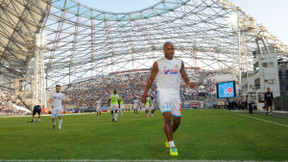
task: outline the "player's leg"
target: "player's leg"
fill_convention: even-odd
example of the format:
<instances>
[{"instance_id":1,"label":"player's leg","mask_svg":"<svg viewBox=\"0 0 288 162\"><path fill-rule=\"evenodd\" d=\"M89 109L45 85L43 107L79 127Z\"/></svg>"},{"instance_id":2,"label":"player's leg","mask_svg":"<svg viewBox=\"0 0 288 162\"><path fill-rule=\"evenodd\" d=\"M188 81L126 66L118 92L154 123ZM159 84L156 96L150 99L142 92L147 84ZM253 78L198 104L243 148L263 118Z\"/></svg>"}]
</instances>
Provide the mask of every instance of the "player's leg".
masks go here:
<instances>
[{"instance_id":1,"label":"player's leg","mask_svg":"<svg viewBox=\"0 0 288 162\"><path fill-rule=\"evenodd\" d=\"M53 125L53 129L55 129L56 125L56 121L55 118L52 118Z\"/></svg>"},{"instance_id":2,"label":"player's leg","mask_svg":"<svg viewBox=\"0 0 288 162\"><path fill-rule=\"evenodd\" d=\"M114 122L116 122L117 121L118 113L117 114L118 110L118 106L116 105L114 105L115 114L114 117Z\"/></svg>"},{"instance_id":3,"label":"player's leg","mask_svg":"<svg viewBox=\"0 0 288 162\"><path fill-rule=\"evenodd\" d=\"M151 112L152 117L154 117L154 111L156 110L152 109Z\"/></svg>"},{"instance_id":4,"label":"player's leg","mask_svg":"<svg viewBox=\"0 0 288 162\"><path fill-rule=\"evenodd\" d=\"M114 111L111 110L112 121L114 122Z\"/></svg>"},{"instance_id":5,"label":"player's leg","mask_svg":"<svg viewBox=\"0 0 288 162\"><path fill-rule=\"evenodd\" d=\"M115 112L115 118L114 122L117 122L118 113L116 112L118 111L116 107Z\"/></svg>"},{"instance_id":6,"label":"player's leg","mask_svg":"<svg viewBox=\"0 0 288 162\"><path fill-rule=\"evenodd\" d=\"M58 130L61 130L62 125L63 121L63 110L59 110L58 117L59 117L59 121Z\"/></svg>"},{"instance_id":7,"label":"player's leg","mask_svg":"<svg viewBox=\"0 0 288 162\"><path fill-rule=\"evenodd\" d=\"M35 117L36 112L34 108L33 112L32 119L31 123L32 122L36 122Z\"/></svg>"},{"instance_id":8,"label":"player's leg","mask_svg":"<svg viewBox=\"0 0 288 162\"><path fill-rule=\"evenodd\" d=\"M270 111L270 116L272 116L272 103L269 107Z\"/></svg>"},{"instance_id":9,"label":"player's leg","mask_svg":"<svg viewBox=\"0 0 288 162\"><path fill-rule=\"evenodd\" d=\"M172 115L172 121L173 119L172 127L173 133L176 131L179 126L181 122L181 117L177 117Z\"/></svg>"},{"instance_id":10,"label":"player's leg","mask_svg":"<svg viewBox=\"0 0 288 162\"><path fill-rule=\"evenodd\" d=\"M170 155L173 156L178 156L178 151L174 142L173 137L173 129L171 123L171 119L172 113L168 111L169 112L166 112L162 113L162 115L164 119L164 131L170 148ZM177 129L178 127L180 125L177 125Z\"/></svg>"},{"instance_id":11,"label":"player's leg","mask_svg":"<svg viewBox=\"0 0 288 162\"><path fill-rule=\"evenodd\" d=\"M111 105L111 110L112 122L114 122L114 105Z\"/></svg>"},{"instance_id":12,"label":"player's leg","mask_svg":"<svg viewBox=\"0 0 288 162\"><path fill-rule=\"evenodd\" d=\"M170 111L166 112L162 113L162 114L164 121L164 132L168 141L173 141L173 131L171 123L171 117L172 115Z\"/></svg>"},{"instance_id":13,"label":"player's leg","mask_svg":"<svg viewBox=\"0 0 288 162\"><path fill-rule=\"evenodd\" d=\"M181 106L181 102L179 94L175 94L170 96L171 103L171 110L172 118L173 122L171 126L172 130L172 133L174 133L178 128L180 124L181 120L182 113ZM172 141L169 141L170 151L170 155L174 156L178 156L178 151L175 145L174 140L172 135Z\"/></svg>"},{"instance_id":14,"label":"player's leg","mask_svg":"<svg viewBox=\"0 0 288 162\"><path fill-rule=\"evenodd\" d=\"M55 120L57 116L57 111L58 110L54 109L52 111L51 117L53 125L53 129L55 129L56 125L56 120Z\"/></svg>"},{"instance_id":15,"label":"player's leg","mask_svg":"<svg viewBox=\"0 0 288 162\"><path fill-rule=\"evenodd\" d=\"M41 111L38 111L38 121L41 122Z\"/></svg>"}]
</instances>

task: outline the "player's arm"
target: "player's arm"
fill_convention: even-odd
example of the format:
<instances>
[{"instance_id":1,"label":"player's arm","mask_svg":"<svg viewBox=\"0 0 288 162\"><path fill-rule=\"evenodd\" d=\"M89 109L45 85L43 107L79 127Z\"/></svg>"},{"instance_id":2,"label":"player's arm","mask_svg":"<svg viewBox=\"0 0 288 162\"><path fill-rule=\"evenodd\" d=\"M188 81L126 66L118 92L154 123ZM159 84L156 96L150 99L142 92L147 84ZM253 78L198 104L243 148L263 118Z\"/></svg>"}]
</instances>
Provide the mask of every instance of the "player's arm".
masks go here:
<instances>
[{"instance_id":1,"label":"player's arm","mask_svg":"<svg viewBox=\"0 0 288 162\"><path fill-rule=\"evenodd\" d=\"M62 105L64 109L65 112L66 110L66 104L65 100L62 100Z\"/></svg>"},{"instance_id":2,"label":"player's arm","mask_svg":"<svg viewBox=\"0 0 288 162\"><path fill-rule=\"evenodd\" d=\"M158 63L156 62L154 62L150 76L147 82L147 84L143 95L142 98L141 102L143 103L147 102L146 101L147 94L151 86L152 85L155 78L158 72Z\"/></svg>"},{"instance_id":3,"label":"player's arm","mask_svg":"<svg viewBox=\"0 0 288 162\"><path fill-rule=\"evenodd\" d=\"M180 69L180 73L182 77L182 78L186 85L190 85L189 86L192 90L195 86L196 85L192 82L190 82L190 80L187 75L185 70L183 61L182 60L182 65Z\"/></svg>"},{"instance_id":4,"label":"player's arm","mask_svg":"<svg viewBox=\"0 0 288 162\"><path fill-rule=\"evenodd\" d=\"M120 109L120 101L118 97L118 105Z\"/></svg>"},{"instance_id":5,"label":"player's arm","mask_svg":"<svg viewBox=\"0 0 288 162\"><path fill-rule=\"evenodd\" d=\"M54 107L52 104L52 95L51 95L49 100L48 101L48 102L51 106L51 108L55 108Z\"/></svg>"}]
</instances>

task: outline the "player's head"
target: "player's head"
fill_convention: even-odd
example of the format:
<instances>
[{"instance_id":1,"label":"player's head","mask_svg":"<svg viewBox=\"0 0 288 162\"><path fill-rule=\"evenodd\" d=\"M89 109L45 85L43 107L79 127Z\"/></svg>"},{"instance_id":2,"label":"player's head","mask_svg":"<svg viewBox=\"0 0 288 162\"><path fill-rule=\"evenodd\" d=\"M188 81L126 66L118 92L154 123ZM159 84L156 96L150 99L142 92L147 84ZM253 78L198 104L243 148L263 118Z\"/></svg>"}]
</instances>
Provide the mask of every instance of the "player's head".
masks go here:
<instances>
[{"instance_id":1,"label":"player's head","mask_svg":"<svg viewBox=\"0 0 288 162\"><path fill-rule=\"evenodd\" d=\"M246 98L250 96L246 95Z\"/></svg>"},{"instance_id":2,"label":"player's head","mask_svg":"<svg viewBox=\"0 0 288 162\"><path fill-rule=\"evenodd\" d=\"M115 95L117 92L115 88L113 92Z\"/></svg>"},{"instance_id":3,"label":"player's head","mask_svg":"<svg viewBox=\"0 0 288 162\"><path fill-rule=\"evenodd\" d=\"M166 59L170 60L173 59L174 51L174 47L172 43L170 42L165 42L163 46L163 51Z\"/></svg>"},{"instance_id":4,"label":"player's head","mask_svg":"<svg viewBox=\"0 0 288 162\"><path fill-rule=\"evenodd\" d=\"M61 88L61 86L60 85L56 85L56 92L59 93Z\"/></svg>"},{"instance_id":5,"label":"player's head","mask_svg":"<svg viewBox=\"0 0 288 162\"><path fill-rule=\"evenodd\" d=\"M151 95L151 100L153 100L154 99Z\"/></svg>"},{"instance_id":6,"label":"player's head","mask_svg":"<svg viewBox=\"0 0 288 162\"><path fill-rule=\"evenodd\" d=\"M267 92L270 92L270 87L268 87L267 90Z\"/></svg>"}]
</instances>

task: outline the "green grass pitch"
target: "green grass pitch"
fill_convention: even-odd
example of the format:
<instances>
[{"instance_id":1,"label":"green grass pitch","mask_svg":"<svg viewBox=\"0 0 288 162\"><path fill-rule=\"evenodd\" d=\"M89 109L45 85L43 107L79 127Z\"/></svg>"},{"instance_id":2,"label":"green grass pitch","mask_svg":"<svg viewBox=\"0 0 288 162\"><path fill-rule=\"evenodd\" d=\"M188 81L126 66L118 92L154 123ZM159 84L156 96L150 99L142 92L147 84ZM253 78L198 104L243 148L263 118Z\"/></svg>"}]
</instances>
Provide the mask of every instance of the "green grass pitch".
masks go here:
<instances>
[{"instance_id":1,"label":"green grass pitch","mask_svg":"<svg viewBox=\"0 0 288 162\"><path fill-rule=\"evenodd\" d=\"M271 161L281 161L288 160L288 117L280 114L276 114L272 117L265 116L263 113L255 113L251 115L246 113L226 111L227 110L214 110L208 109L203 113L198 110L183 110L182 122L178 130L174 135L174 140L179 152L179 157L171 157L164 144L165 140L163 130L163 120L159 111L156 112L155 117L146 118L144 112L140 112L138 117L134 118L132 112L124 112L123 119L118 113L118 120L116 124L112 122L110 113L103 113L102 118L97 119L96 114L80 115L70 115L64 116L63 122L62 131L52 130L52 123L50 117L42 117L42 123L27 123L32 117L13 117L9 118L3 117L0 118L0 161L4 159L16 159L25 160L32 159L36 160L43 159L87 159L102 160L109 159L132 160L154 159L161 160L244 160Z\"/></svg>"}]
</instances>

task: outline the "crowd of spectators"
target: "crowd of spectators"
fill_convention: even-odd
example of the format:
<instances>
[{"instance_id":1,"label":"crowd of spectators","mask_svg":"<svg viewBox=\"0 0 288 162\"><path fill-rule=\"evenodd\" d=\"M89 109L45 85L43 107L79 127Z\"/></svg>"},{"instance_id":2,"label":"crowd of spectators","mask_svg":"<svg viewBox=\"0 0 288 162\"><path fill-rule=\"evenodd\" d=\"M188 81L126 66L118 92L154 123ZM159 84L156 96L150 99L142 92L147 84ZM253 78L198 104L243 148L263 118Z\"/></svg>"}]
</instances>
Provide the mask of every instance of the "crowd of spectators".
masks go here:
<instances>
[{"instance_id":1,"label":"crowd of spectators","mask_svg":"<svg viewBox=\"0 0 288 162\"><path fill-rule=\"evenodd\" d=\"M26 114L32 112L28 109L27 109L25 104L22 100L15 96L14 96L12 92L8 92L6 91L0 90L0 115L15 114Z\"/></svg>"},{"instance_id":2,"label":"crowd of spectators","mask_svg":"<svg viewBox=\"0 0 288 162\"><path fill-rule=\"evenodd\" d=\"M145 71L141 71L122 73L117 73L112 75L102 76L98 76L84 80L73 83L70 86L64 93L66 94L66 100L67 104L68 104L80 107L95 107L96 100L100 98L102 100L103 106L109 106L108 102L111 94L114 89L116 89L119 96L124 98L125 104L133 104L134 97L140 100L142 95L144 92L146 84L150 74L149 70ZM181 83L180 94L183 101L187 100L198 99L199 92L204 93L204 96L216 97L216 90L215 83L218 81L213 78L218 75L222 75L222 73L215 72L211 71L201 71L188 69L186 71L188 76L191 80L197 84L197 87L204 87L201 89L190 89L181 79ZM149 95L157 99L157 95L156 93L157 87L155 81L149 92Z\"/></svg>"}]
</instances>

